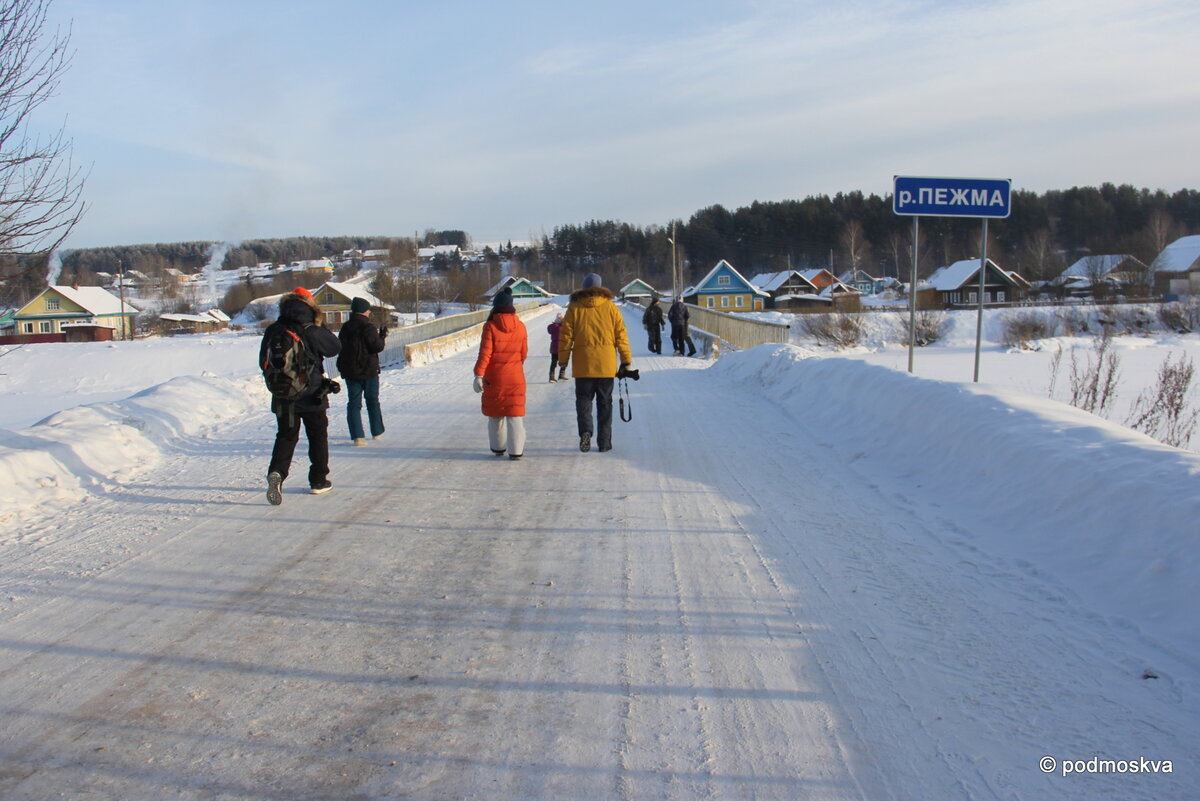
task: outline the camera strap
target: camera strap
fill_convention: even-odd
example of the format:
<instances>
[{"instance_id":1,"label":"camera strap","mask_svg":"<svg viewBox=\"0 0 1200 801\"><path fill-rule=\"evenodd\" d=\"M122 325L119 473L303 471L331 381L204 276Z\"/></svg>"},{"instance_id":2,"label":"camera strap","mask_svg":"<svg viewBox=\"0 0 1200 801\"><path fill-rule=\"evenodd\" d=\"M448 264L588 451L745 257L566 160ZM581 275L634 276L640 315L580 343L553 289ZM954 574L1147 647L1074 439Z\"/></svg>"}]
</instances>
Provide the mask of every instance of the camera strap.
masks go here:
<instances>
[{"instance_id":1,"label":"camera strap","mask_svg":"<svg viewBox=\"0 0 1200 801\"><path fill-rule=\"evenodd\" d=\"M627 422L632 421L632 409L631 402L628 402L629 396L629 392L626 379L620 378L618 381L618 394L619 416L622 421Z\"/></svg>"}]
</instances>

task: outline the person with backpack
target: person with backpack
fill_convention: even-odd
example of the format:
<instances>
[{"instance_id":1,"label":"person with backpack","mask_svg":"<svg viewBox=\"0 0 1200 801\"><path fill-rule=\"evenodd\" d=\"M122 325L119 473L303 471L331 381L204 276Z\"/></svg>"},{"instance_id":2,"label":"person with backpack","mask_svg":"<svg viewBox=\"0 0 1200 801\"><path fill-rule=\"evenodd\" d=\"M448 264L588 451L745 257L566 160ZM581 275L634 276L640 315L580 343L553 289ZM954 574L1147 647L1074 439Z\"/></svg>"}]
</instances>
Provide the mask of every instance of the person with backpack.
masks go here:
<instances>
[{"instance_id":1,"label":"person with backpack","mask_svg":"<svg viewBox=\"0 0 1200 801\"><path fill-rule=\"evenodd\" d=\"M550 337L550 353L551 357L549 377L549 382L554 383L557 381L566 381L565 368L558 368L558 346L563 314L559 313L555 317L554 321L547 326L547 330ZM557 369L558 374L557 379L555 374Z\"/></svg>"},{"instance_id":2,"label":"person with backpack","mask_svg":"<svg viewBox=\"0 0 1200 801\"><path fill-rule=\"evenodd\" d=\"M559 363L564 369L571 362L575 385L577 425L580 451L589 452L594 432L601 452L610 451L612 446L612 401L615 379L618 372L618 353L622 367L631 368L632 357L622 313L615 303L613 293L602 285L601 275L592 273L585 277L582 288L572 293L560 332ZM594 399L596 407L596 426L594 430L592 409Z\"/></svg>"},{"instance_id":3,"label":"person with backpack","mask_svg":"<svg viewBox=\"0 0 1200 801\"><path fill-rule=\"evenodd\" d=\"M688 330L690 315L681 297L677 297L673 303L667 315L671 326L671 331L670 335L674 350L674 355L684 355L685 344L689 349L687 356L694 356L696 352L696 347L689 334Z\"/></svg>"},{"instance_id":4,"label":"person with backpack","mask_svg":"<svg viewBox=\"0 0 1200 801\"><path fill-rule=\"evenodd\" d=\"M662 349L662 343L661 332L665 325L663 311L658 298L654 297L644 313L642 323L648 334L648 348L650 352L661 355Z\"/></svg>"},{"instance_id":5,"label":"person with backpack","mask_svg":"<svg viewBox=\"0 0 1200 801\"><path fill-rule=\"evenodd\" d=\"M362 404L365 397L370 432L373 439L379 439L385 431L379 399L380 365L378 354L384 350L387 331L386 327L376 327L370 318L370 303L362 297L355 297L351 303L351 314L338 333L342 351L337 360L338 371L346 383L347 397L347 420L350 438L355 446L367 446L361 415Z\"/></svg>"},{"instance_id":6,"label":"person with backpack","mask_svg":"<svg viewBox=\"0 0 1200 801\"><path fill-rule=\"evenodd\" d=\"M497 293L493 301L493 308L483 328L479 352L474 369L474 392L482 394L482 412L487 417L490 448L495 456L502 456L507 452L512 461L523 457L526 436L523 419L525 414L526 386L524 363L528 354L527 330L513 306L511 289L506 288Z\"/></svg>"},{"instance_id":7,"label":"person with backpack","mask_svg":"<svg viewBox=\"0 0 1200 801\"><path fill-rule=\"evenodd\" d=\"M327 492L333 487L328 478L329 468L327 394L340 391L340 386L324 376L323 358L337 356L341 349L339 338L323 326L324 316L308 289L300 287L280 298L279 317L265 331L260 345L259 362L272 397L271 409L277 419L277 431L268 471L267 499L274 506L282 503L282 485L288 476L292 459L302 424L309 443L309 484L312 495Z\"/></svg>"}]
</instances>

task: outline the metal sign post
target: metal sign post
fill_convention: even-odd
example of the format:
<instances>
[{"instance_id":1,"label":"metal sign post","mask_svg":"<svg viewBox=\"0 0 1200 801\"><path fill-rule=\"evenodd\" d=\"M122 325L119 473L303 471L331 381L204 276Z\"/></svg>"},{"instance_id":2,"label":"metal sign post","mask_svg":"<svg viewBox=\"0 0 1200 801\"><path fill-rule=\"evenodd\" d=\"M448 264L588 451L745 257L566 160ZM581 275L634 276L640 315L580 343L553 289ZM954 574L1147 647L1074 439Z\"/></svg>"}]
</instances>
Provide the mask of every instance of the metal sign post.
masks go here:
<instances>
[{"instance_id":1,"label":"metal sign post","mask_svg":"<svg viewBox=\"0 0 1200 801\"><path fill-rule=\"evenodd\" d=\"M893 211L897 216L914 216L913 241L913 278L910 294L909 372L913 371L913 353L915 345L915 318L917 267L917 219L921 216L935 216L977 218L982 220L981 266L980 271L974 380L978 383L982 333L982 326L987 257L987 219L992 218L1007 218L1010 212L1011 180L931 177L894 176Z\"/></svg>"}]
</instances>

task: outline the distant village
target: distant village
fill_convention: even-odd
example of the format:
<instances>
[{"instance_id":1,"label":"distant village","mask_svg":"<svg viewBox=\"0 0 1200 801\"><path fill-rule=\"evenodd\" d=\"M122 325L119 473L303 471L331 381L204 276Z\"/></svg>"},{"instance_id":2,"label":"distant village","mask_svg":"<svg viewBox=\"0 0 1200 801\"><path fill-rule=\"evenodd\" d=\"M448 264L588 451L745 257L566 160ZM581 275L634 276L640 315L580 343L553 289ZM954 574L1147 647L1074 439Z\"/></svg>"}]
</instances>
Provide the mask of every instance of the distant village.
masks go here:
<instances>
[{"instance_id":1,"label":"distant village","mask_svg":"<svg viewBox=\"0 0 1200 801\"><path fill-rule=\"evenodd\" d=\"M21 308L0 311L0 343L99 341L157 335L204 333L231 327L235 320L216 306L226 290L237 283L276 282L282 277L311 291L335 330L349 317L351 301L360 296L394 323L400 319L394 306L372 292L380 270L387 270L388 250L352 250L330 257L279 264L265 263L188 275L169 269L165 278L208 299L210 308L200 313L175 313L145 308L144 298L162 290L162 278L153 279L134 270L99 276L101 287L50 285ZM1172 242L1149 265L1127 254L1094 255L1079 259L1055 278L1034 284L991 260L967 259L942 267L916 286L918 309L970 308L979 305L982 269L983 305L990 306L1128 301L1159 302L1200 296L1200 236L1186 236ZM768 311L799 313L857 312L870 309L905 307L909 302L909 285L894 277L875 277L859 269L836 275L828 269L788 270L746 276L722 258L700 280L683 288L654 286L638 277L627 280L613 290L626 300L643 303L676 295L698 308L733 314ZM572 288L550 287L529 277L507 275L467 300L472 309L508 287L517 302L546 301ZM469 266L481 263L485 254L451 245L419 249L417 280L438 262ZM279 294L252 299L237 317L258 326L272 319Z\"/></svg>"}]
</instances>

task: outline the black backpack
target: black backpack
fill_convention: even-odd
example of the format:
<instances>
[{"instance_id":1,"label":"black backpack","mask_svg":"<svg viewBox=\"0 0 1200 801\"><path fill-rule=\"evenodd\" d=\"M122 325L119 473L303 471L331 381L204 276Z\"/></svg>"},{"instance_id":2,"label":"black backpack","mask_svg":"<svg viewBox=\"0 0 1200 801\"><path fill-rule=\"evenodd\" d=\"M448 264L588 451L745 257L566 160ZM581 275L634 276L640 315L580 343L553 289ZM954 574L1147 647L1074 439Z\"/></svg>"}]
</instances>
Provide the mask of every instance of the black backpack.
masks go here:
<instances>
[{"instance_id":1,"label":"black backpack","mask_svg":"<svg viewBox=\"0 0 1200 801\"><path fill-rule=\"evenodd\" d=\"M321 360L312 354L301 337L289 328L282 327L269 339L262 367L263 375L267 388L276 399L294 401L307 394L314 375L322 373Z\"/></svg>"}]
</instances>

